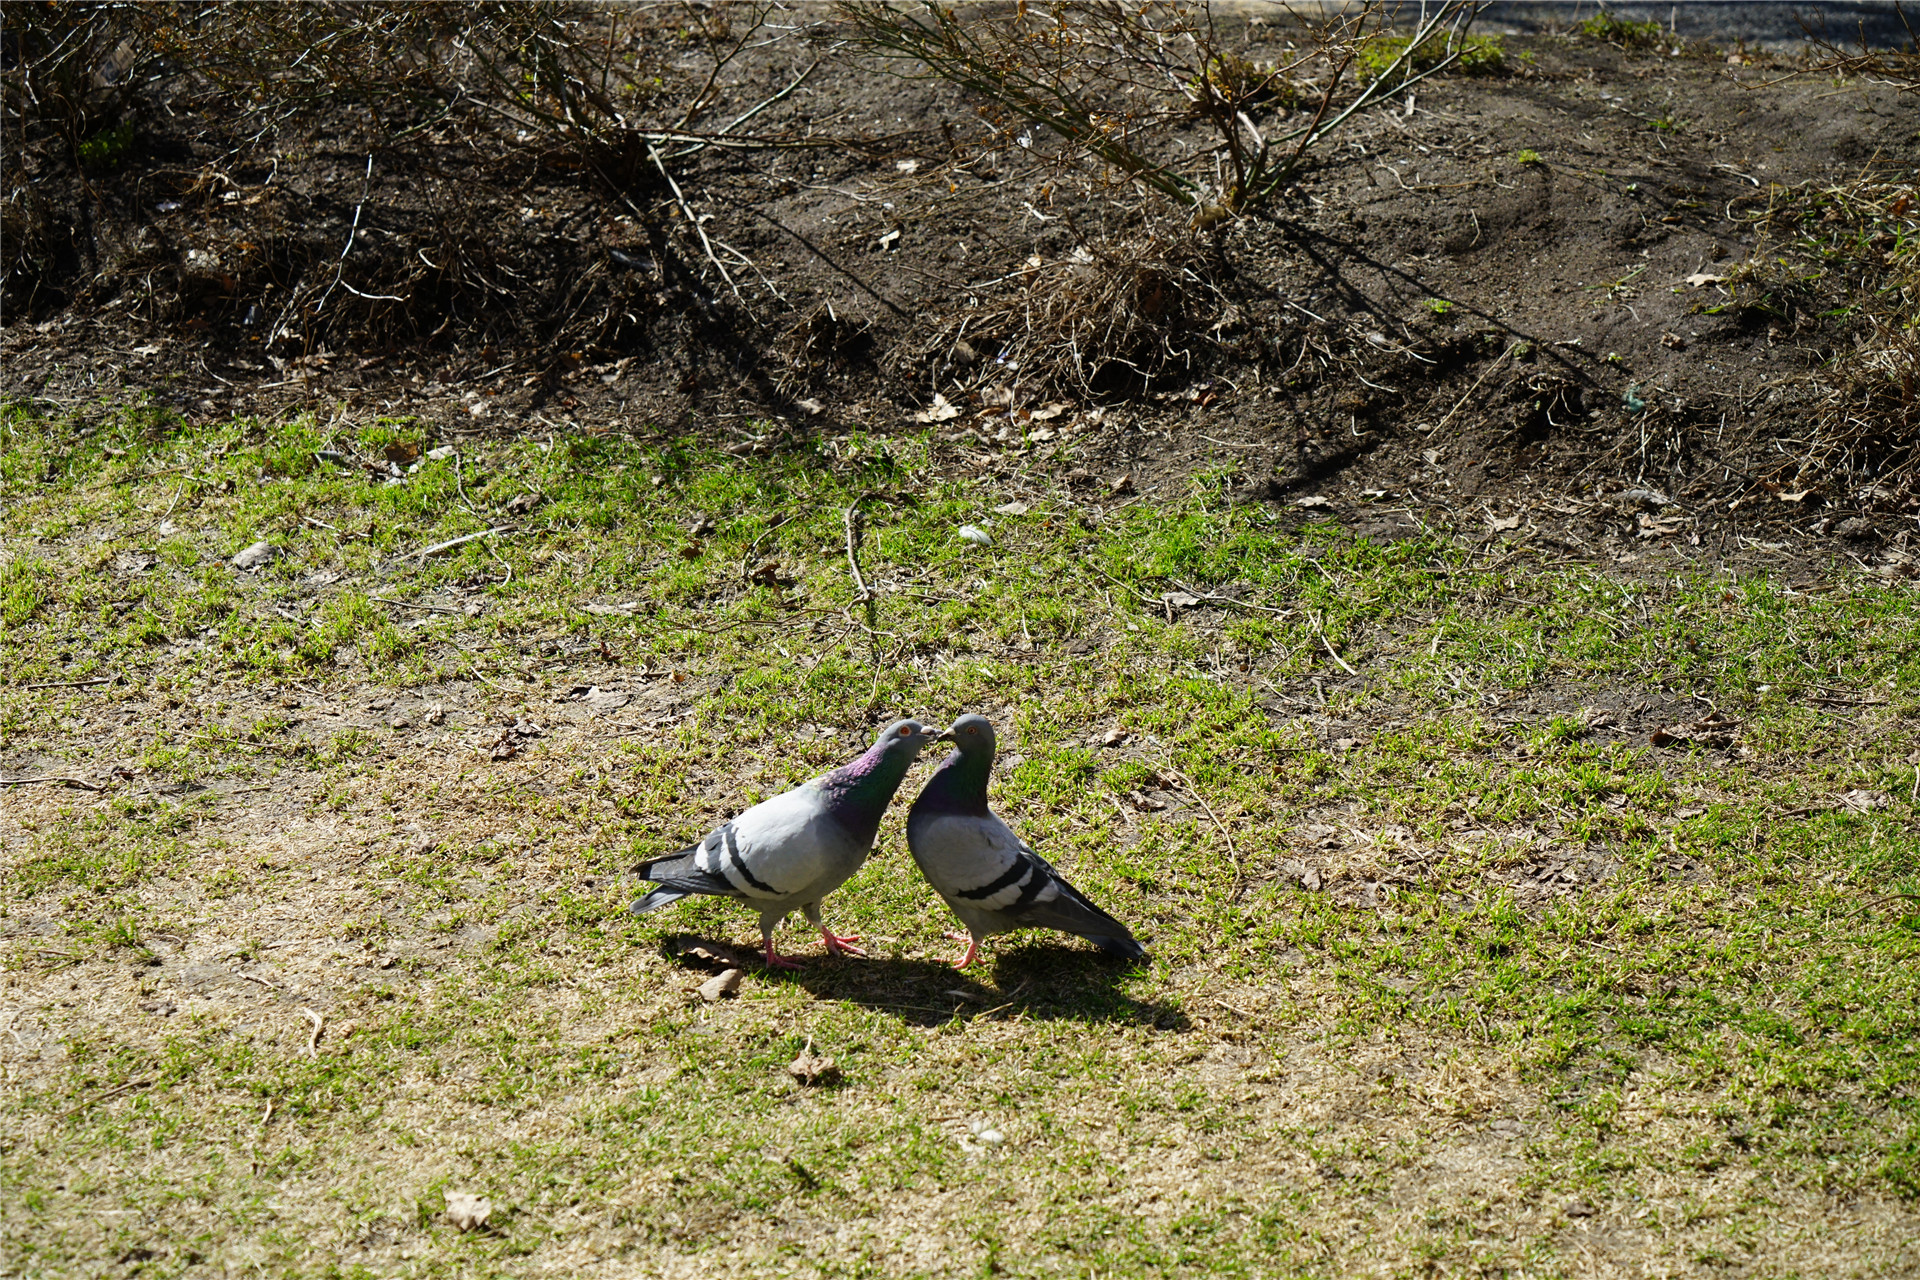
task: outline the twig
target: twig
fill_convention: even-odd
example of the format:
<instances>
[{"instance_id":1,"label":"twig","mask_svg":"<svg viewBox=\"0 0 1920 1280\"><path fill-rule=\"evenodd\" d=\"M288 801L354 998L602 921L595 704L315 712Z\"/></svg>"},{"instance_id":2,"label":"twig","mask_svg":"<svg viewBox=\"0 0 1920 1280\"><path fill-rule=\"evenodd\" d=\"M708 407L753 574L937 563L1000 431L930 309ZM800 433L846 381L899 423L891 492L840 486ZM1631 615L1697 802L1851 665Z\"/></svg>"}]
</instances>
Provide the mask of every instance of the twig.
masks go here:
<instances>
[{"instance_id":1,"label":"twig","mask_svg":"<svg viewBox=\"0 0 1920 1280\"><path fill-rule=\"evenodd\" d=\"M79 1103L56 1116L55 1120L64 1120L91 1106L108 1101L116 1097L134 1090L149 1087L153 1081L144 1079L127 1082L95 1097Z\"/></svg>"},{"instance_id":2,"label":"twig","mask_svg":"<svg viewBox=\"0 0 1920 1280\"><path fill-rule=\"evenodd\" d=\"M1326 638L1318 620L1309 615L1313 627L1314 633L1328 653L1339 666L1349 674L1357 676L1357 671L1353 668L1336 652L1331 644Z\"/></svg>"},{"instance_id":3,"label":"twig","mask_svg":"<svg viewBox=\"0 0 1920 1280\"><path fill-rule=\"evenodd\" d=\"M736 299L744 301L736 284L716 254L699 219L688 204L679 186L666 168L656 148L649 144L648 153L655 166L672 190L681 211L696 232L708 259L716 268Z\"/></svg>"},{"instance_id":4,"label":"twig","mask_svg":"<svg viewBox=\"0 0 1920 1280\"><path fill-rule=\"evenodd\" d=\"M425 558L454 548L477 539L488 537L496 534L515 531L517 526L510 524L490 528L433 545L423 549L385 562L389 565Z\"/></svg>"},{"instance_id":5,"label":"twig","mask_svg":"<svg viewBox=\"0 0 1920 1280\"><path fill-rule=\"evenodd\" d=\"M779 92L765 99L736 118L722 129L722 135L731 135L733 131L768 107L784 99L808 79L823 61L817 60ZM668 158L677 159L694 154L713 143L703 140L670 153Z\"/></svg>"},{"instance_id":6,"label":"twig","mask_svg":"<svg viewBox=\"0 0 1920 1280\"><path fill-rule=\"evenodd\" d=\"M1518 344L1506 348L1488 369L1434 427L1432 431L1436 432L1443 428L1504 362Z\"/></svg>"},{"instance_id":7,"label":"twig","mask_svg":"<svg viewBox=\"0 0 1920 1280\"><path fill-rule=\"evenodd\" d=\"M237 975L244 980L252 981L273 990L280 990L279 986L267 979L250 973L242 972Z\"/></svg>"},{"instance_id":8,"label":"twig","mask_svg":"<svg viewBox=\"0 0 1920 1280\"><path fill-rule=\"evenodd\" d=\"M92 678L76 680L33 683L25 685L26 689L32 690L69 687L82 687L110 683L117 677L104 676Z\"/></svg>"},{"instance_id":9,"label":"twig","mask_svg":"<svg viewBox=\"0 0 1920 1280\"><path fill-rule=\"evenodd\" d=\"M365 201L369 193L373 156L368 154L362 196L356 207L349 235L336 264L336 277L315 305L314 314L320 312L335 287L343 287L362 299L406 302L405 298L389 295L367 295L344 283L343 276L345 261L355 241Z\"/></svg>"},{"instance_id":10,"label":"twig","mask_svg":"<svg viewBox=\"0 0 1920 1280\"><path fill-rule=\"evenodd\" d=\"M762 542L771 534L796 517L790 515L776 521L755 538L746 555L741 562L739 572L741 577L745 578L748 573L748 567L755 553Z\"/></svg>"},{"instance_id":11,"label":"twig","mask_svg":"<svg viewBox=\"0 0 1920 1280\"><path fill-rule=\"evenodd\" d=\"M1920 901L1920 893L1893 893L1874 898L1861 905L1852 915L1859 915L1872 908L1889 902L1902 900L1913 901Z\"/></svg>"},{"instance_id":12,"label":"twig","mask_svg":"<svg viewBox=\"0 0 1920 1280\"><path fill-rule=\"evenodd\" d=\"M856 587L855 604L872 600L872 593L865 581L858 564L854 518L860 501L870 495L862 495L846 508L843 517L846 534L846 553L850 571Z\"/></svg>"},{"instance_id":13,"label":"twig","mask_svg":"<svg viewBox=\"0 0 1920 1280\"><path fill-rule=\"evenodd\" d=\"M1169 766L1167 771L1178 779L1199 804L1220 831L1229 851L1234 871L1234 889L1229 902L1237 902L1244 891L1245 884L1240 854L1227 826L1217 815L1188 776Z\"/></svg>"},{"instance_id":14,"label":"twig","mask_svg":"<svg viewBox=\"0 0 1920 1280\"><path fill-rule=\"evenodd\" d=\"M32 785L43 783L61 783L96 792L104 790L102 786L94 784L77 777L67 776L40 776L39 777L12 779L0 779L0 787Z\"/></svg>"},{"instance_id":15,"label":"twig","mask_svg":"<svg viewBox=\"0 0 1920 1280\"><path fill-rule=\"evenodd\" d=\"M1264 606L1198 590L1182 583L1178 580L1172 580L1175 586L1205 603L1237 607L1271 614L1283 617L1291 616L1292 611Z\"/></svg>"},{"instance_id":16,"label":"twig","mask_svg":"<svg viewBox=\"0 0 1920 1280\"><path fill-rule=\"evenodd\" d=\"M462 615L462 610L396 600L384 597L370 595L366 599L395 606L451 615Z\"/></svg>"},{"instance_id":17,"label":"twig","mask_svg":"<svg viewBox=\"0 0 1920 1280\"><path fill-rule=\"evenodd\" d=\"M311 1058L317 1058L317 1047L322 1031L324 1023L324 1016L309 1008L301 1008L300 1013L311 1022L312 1026L306 1047L307 1055Z\"/></svg>"}]
</instances>

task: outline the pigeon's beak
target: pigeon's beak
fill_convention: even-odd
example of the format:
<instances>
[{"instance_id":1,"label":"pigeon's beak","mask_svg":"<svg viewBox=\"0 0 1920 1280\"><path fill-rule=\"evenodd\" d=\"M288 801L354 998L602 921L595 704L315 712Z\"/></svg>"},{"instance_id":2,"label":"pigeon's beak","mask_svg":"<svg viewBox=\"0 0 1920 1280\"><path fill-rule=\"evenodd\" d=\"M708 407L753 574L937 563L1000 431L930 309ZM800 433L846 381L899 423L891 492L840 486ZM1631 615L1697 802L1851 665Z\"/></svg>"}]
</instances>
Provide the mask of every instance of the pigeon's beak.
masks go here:
<instances>
[{"instance_id":1,"label":"pigeon's beak","mask_svg":"<svg viewBox=\"0 0 1920 1280\"><path fill-rule=\"evenodd\" d=\"M952 730L949 728L941 730L932 736L931 741L936 742L951 742L955 740Z\"/></svg>"}]
</instances>

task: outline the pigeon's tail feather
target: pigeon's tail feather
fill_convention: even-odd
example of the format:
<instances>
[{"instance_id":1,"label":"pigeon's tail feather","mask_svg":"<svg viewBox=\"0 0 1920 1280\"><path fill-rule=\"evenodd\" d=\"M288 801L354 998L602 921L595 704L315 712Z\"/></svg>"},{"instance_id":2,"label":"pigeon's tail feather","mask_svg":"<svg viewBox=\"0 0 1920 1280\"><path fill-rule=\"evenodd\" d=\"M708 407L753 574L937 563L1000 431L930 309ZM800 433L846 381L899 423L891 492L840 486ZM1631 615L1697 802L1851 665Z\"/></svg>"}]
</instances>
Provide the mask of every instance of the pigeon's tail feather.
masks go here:
<instances>
[{"instance_id":1,"label":"pigeon's tail feather","mask_svg":"<svg viewBox=\"0 0 1920 1280\"><path fill-rule=\"evenodd\" d=\"M638 876L659 886L635 903L632 909L636 914L642 914L692 895L740 897L739 890L724 876L700 869L696 860L703 846L693 845L673 854L641 863L633 869Z\"/></svg>"},{"instance_id":2,"label":"pigeon's tail feather","mask_svg":"<svg viewBox=\"0 0 1920 1280\"><path fill-rule=\"evenodd\" d=\"M1119 936L1106 936L1084 935L1106 953L1131 960L1150 960L1149 954L1142 945L1129 934L1123 934Z\"/></svg>"},{"instance_id":3,"label":"pigeon's tail feather","mask_svg":"<svg viewBox=\"0 0 1920 1280\"><path fill-rule=\"evenodd\" d=\"M631 904L629 910L632 914L643 915L676 902L689 895L683 890L662 886L654 889Z\"/></svg>"}]
</instances>

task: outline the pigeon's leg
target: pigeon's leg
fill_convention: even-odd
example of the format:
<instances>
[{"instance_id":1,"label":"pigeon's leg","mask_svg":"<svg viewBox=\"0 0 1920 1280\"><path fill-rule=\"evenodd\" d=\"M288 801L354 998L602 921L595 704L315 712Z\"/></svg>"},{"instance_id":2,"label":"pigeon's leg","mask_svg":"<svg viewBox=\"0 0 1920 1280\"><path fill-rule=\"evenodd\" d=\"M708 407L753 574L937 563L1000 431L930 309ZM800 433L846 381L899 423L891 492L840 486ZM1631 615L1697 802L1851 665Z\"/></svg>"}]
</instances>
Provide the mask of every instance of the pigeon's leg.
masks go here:
<instances>
[{"instance_id":1,"label":"pigeon's leg","mask_svg":"<svg viewBox=\"0 0 1920 1280\"><path fill-rule=\"evenodd\" d=\"M780 955L775 949L773 939L773 930L771 926L763 926L764 954L765 962L770 969L791 970L800 970L803 966L797 962Z\"/></svg>"},{"instance_id":2,"label":"pigeon's leg","mask_svg":"<svg viewBox=\"0 0 1920 1280\"><path fill-rule=\"evenodd\" d=\"M837 935L826 928L822 922L818 903L802 905L802 913L820 932L829 955L844 955L863 958L868 954L856 945L860 940L860 935Z\"/></svg>"},{"instance_id":3,"label":"pigeon's leg","mask_svg":"<svg viewBox=\"0 0 1920 1280\"><path fill-rule=\"evenodd\" d=\"M957 960L953 962L955 969L961 969L966 968L978 958L980 943L980 939L969 933L964 935L968 940L969 944L964 954Z\"/></svg>"},{"instance_id":4,"label":"pigeon's leg","mask_svg":"<svg viewBox=\"0 0 1920 1280\"><path fill-rule=\"evenodd\" d=\"M775 950L771 936L766 937L764 957L765 962L770 968L785 970L798 970L804 967L798 962L781 955Z\"/></svg>"}]
</instances>

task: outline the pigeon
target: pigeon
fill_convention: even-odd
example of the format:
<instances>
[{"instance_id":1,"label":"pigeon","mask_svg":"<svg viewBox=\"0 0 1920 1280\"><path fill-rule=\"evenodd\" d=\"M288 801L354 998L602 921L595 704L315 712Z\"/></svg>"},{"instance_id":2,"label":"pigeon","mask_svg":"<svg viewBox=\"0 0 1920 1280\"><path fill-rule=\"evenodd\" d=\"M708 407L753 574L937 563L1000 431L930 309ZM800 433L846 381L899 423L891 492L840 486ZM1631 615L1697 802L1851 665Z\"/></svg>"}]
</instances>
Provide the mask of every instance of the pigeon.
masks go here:
<instances>
[{"instance_id":1,"label":"pigeon","mask_svg":"<svg viewBox=\"0 0 1920 1280\"><path fill-rule=\"evenodd\" d=\"M990 722L980 715L964 715L941 735L957 747L937 770L908 811L907 830L909 849L923 875L967 927L968 948L954 967L965 968L977 958L983 938L1023 928L1051 928L1085 937L1111 954L1141 961L1149 955L1127 928L1088 899L989 810L987 788L995 753L995 734Z\"/></svg>"},{"instance_id":2,"label":"pigeon","mask_svg":"<svg viewBox=\"0 0 1920 1280\"><path fill-rule=\"evenodd\" d=\"M886 726L870 750L842 767L756 805L713 831L698 844L636 867L639 876L658 885L629 907L635 915L646 914L691 895L725 896L758 907L768 967L792 969L800 966L775 951L772 930L796 908L820 931L829 953L862 956L857 936L837 936L821 923L820 902L861 868L873 844L882 816L910 766L937 733L915 719L901 719Z\"/></svg>"}]
</instances>

